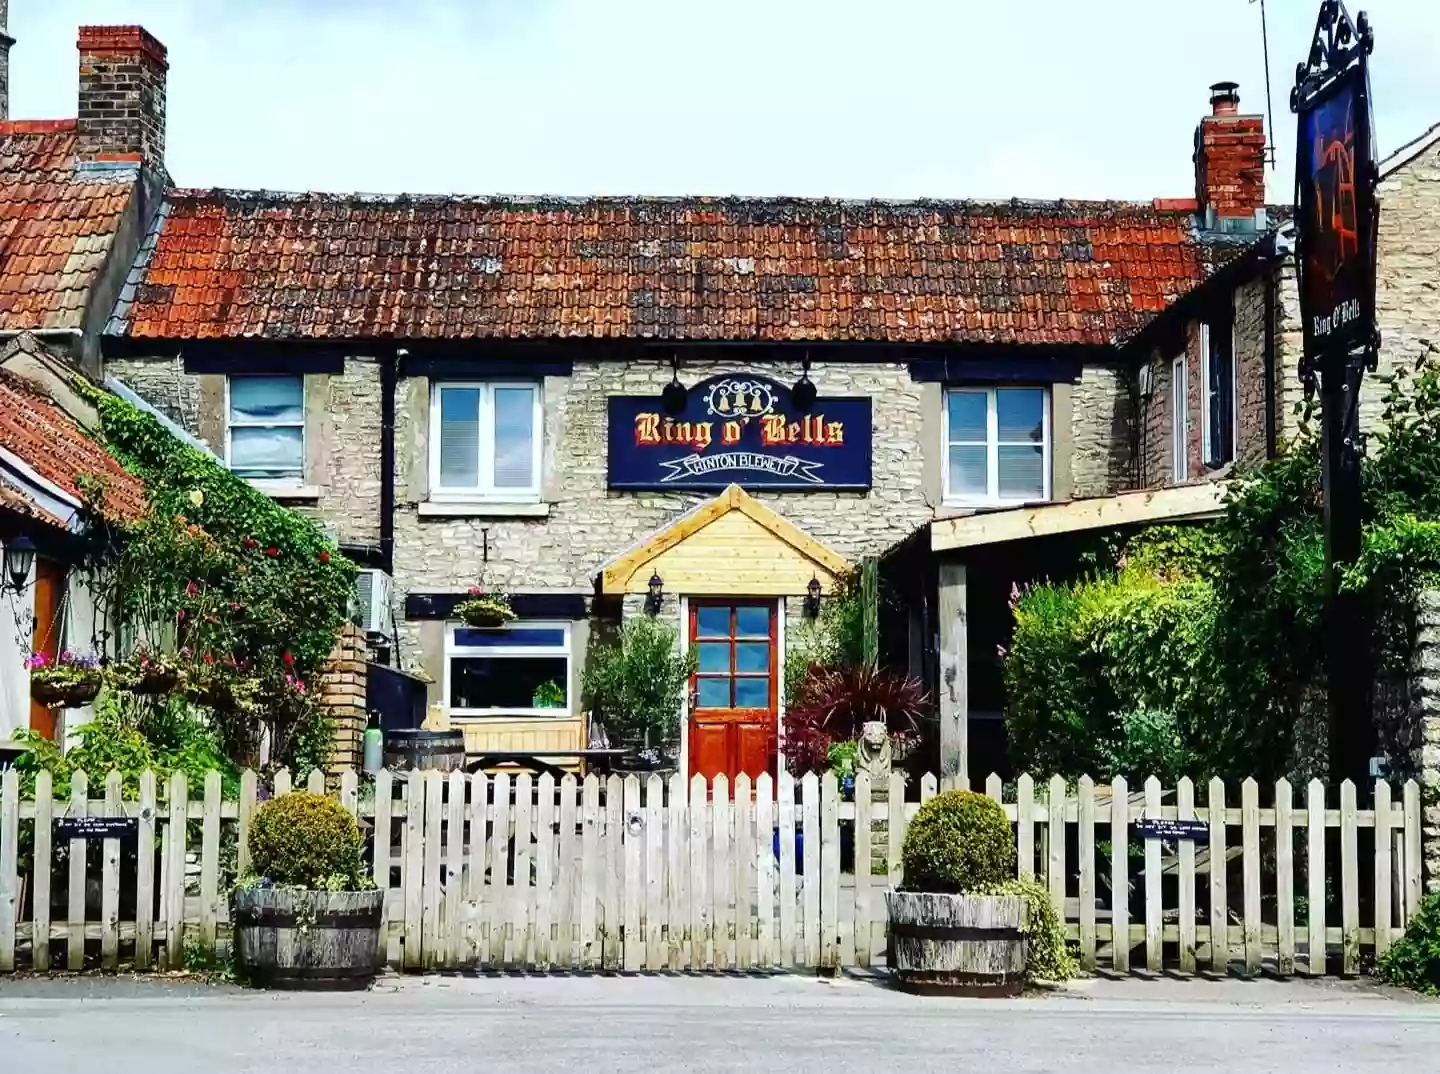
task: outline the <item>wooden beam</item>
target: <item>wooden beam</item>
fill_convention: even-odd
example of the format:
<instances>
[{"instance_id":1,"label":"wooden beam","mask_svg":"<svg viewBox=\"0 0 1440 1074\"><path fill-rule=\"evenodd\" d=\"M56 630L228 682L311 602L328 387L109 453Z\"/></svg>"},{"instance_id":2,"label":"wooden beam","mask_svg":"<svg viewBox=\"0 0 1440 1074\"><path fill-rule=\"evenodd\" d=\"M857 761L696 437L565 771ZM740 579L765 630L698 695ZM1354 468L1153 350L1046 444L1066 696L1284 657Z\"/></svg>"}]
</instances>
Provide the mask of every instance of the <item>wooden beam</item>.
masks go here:
<instances>
[{"instance_id":1,"label":"wooden beam","mask_svg":"<svg viewBox=\"0 0 1440 1074\"><path fill-rule=\"evenodd\" d=\"M1223 513L1224 481L1121 494L1040 506L987 512L962 517L936 520L931 526L931 547L933 552L1000 543L1014 540L1138 524L1211 518Z\"/></svg>"},{"instance_id":2,"label":"wooden beam","mask_svg":"<svg viewBox=\"0 0 1440 1074\"><path fill-rule=\"evenodd\" d=\"M938 576L938 608L940 683L939 695L940 723L940 766L942 780L961 779L960 785L968 788L968 634L966 565L953 562L940 562Z\"/></svg>"}]
</instances>

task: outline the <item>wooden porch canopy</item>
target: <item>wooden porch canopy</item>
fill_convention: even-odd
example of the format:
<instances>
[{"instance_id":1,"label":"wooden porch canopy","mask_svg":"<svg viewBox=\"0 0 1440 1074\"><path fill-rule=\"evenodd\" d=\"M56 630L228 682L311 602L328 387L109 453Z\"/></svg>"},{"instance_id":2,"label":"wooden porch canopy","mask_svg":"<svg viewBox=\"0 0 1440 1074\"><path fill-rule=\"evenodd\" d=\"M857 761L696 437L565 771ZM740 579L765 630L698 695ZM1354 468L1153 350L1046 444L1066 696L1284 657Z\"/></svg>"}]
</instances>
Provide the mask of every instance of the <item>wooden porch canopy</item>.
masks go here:
<instances>
[{"instance_id":1,"label":"wooden porch canopy","mask_svg":"<svg viewBox=\"0 0 1440 1074\"><path fill-rule=\"evenodd\" d=\"M827 592L832 592L838 578L852 569L848 561L734 484L719 495L702 503L600 568L599 587L601 594L645 594L651 574L660 574L669 593L702 595L771 596L803 596L812 578L818 579Z\"/></svg>"},{"instance_id":2,"label":"wooden porch canopy","mask_svg":"<svg viewBox=\"0 0 1440 1074\"><path fill-rule=\"evenodd\" d=\"M1223 512L1224 481L1219 481L1145 491L1125 492L1111 496L1038 506L986 512L934 521L931 526L931 549L938 552L993 544L1022 539L1141 524L1189 521L1216 517Z\"/></svg>"}]
</instances>

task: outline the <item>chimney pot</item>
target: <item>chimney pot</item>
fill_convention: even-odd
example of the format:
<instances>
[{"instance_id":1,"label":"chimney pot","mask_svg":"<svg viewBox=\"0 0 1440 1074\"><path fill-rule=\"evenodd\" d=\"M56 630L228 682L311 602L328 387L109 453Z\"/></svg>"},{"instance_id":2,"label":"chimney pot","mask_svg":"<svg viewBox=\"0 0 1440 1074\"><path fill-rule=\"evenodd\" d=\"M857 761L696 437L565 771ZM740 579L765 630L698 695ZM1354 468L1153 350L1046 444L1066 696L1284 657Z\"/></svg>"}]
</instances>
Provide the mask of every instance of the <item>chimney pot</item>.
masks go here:
<instances>
[{"instance_id":1,"label":"chimney pot","mask_svg":"<svg viewBox=\"0 0 1440 1074\"><path fill-rule=\"evenodd\" d=\"M1210 85L1211 94L1210 101L1212 108L1212 115L1217 116L1238 114L1239 104L1238 83L1231 81L1221 81Z\"/></svg>"}]
</instances>

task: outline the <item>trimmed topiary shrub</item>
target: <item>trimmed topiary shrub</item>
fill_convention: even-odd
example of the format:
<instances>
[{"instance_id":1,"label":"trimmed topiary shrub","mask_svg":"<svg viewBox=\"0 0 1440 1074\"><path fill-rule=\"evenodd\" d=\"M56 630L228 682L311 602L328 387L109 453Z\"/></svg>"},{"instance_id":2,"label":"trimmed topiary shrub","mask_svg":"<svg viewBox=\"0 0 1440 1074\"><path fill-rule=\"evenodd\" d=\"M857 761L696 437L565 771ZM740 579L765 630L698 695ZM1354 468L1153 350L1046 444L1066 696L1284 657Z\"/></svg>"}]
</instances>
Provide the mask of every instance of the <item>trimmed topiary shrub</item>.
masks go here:
<instances>
[{"instance_id":1,"label":"trimmed topiary shrub","mask_svg":"<svg viewBox=\"0 0 1440 1074\"><path fill-rule=\"evenodd\" d=\"M1421 902L1419 912L1409 923L1401 940L1392 946L1378 962L1375 976L1383 982L1432 995L1440 994L1440 893L1432 893Z\"/></svg>"},{"instance_id":2,"label":"trimmed topiary shrub","mask_svg":"<svg viewBox=\"0 0 1440 1074\"><path fill-rule=\"evenodd\" d=\"M256 878L271 885L340 891L365 890L373 885L364 873L362 857L363 838L354 819L338 802L323 795L295 791L266 802L257 810L249 834L250 867Z\"/></svg>"},{"instance_id":3,"label":"trimmed topiary shrub","mask_svg":"<svg viewBox=\"0 0 1440 1074\"><path fill-rule=\"evenodd\" d=\"M956 894L990 890L1016 876L1017 859L1011 826L1001 806L985 796L965 790L953 790L940 794L922 806L908 828L902 848L904 890Z\"/></svg>"}]
</instances>

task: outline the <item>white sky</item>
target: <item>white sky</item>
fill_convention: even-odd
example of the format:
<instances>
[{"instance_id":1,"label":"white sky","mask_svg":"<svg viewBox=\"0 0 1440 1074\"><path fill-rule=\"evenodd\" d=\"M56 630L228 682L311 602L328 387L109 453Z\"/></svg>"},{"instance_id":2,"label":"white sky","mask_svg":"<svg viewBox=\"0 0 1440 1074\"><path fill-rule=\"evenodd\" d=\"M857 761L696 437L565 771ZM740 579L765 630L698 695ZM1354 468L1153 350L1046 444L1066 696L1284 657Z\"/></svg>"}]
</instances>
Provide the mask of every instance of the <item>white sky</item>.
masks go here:
<instances>
[{"instance_id":1,"label":"white sky","mask_svg":"<svg viewBox=\"0 0 1440 1074\"><path fill-rule=\"evenodd\" d=\"M1012 197L1139 198L1191 195L1193 132L1214 80L1239 81L1244 111L1265 110L1259 4L1242 0L580 0L10 0L12 117L43 118L75 115L75 28L82 23L142 23L170 48L168 164L180 185L431 193L676 194L982 198ZM1378 39L1372 75L1382 156L1440 121L1440 0L1369 0ZM1267 0L1280 168L1271 174L1271 200L1289 200L1294 121L1287 104L1295 63L1306 55L1319 0Z\"/></svg>"}]
</instances>

